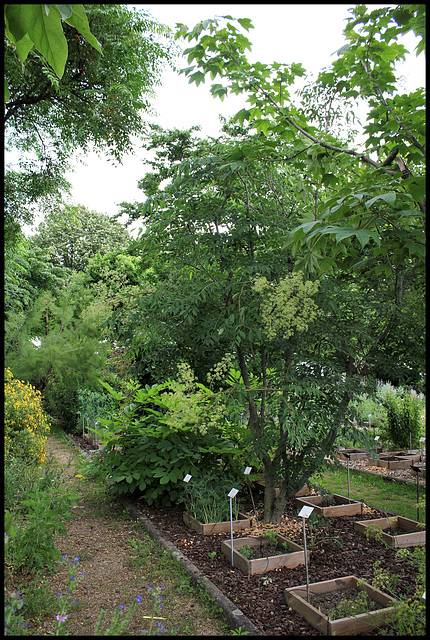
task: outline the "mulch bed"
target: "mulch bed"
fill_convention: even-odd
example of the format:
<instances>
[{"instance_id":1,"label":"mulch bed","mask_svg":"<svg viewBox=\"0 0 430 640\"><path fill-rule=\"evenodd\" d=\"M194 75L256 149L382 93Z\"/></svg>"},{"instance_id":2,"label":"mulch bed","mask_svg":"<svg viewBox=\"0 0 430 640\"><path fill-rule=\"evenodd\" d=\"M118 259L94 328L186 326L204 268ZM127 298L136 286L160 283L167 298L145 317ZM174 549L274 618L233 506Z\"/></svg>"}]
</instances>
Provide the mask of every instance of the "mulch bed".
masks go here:
<instances>
[{"instance_id":1,"label":"mulch bed","mask_svg":"<svg viewBox=\"0 0 430 640\"><path fill-rule=\"evenodd\" d=\"M158 529L163 538L170 541L210 579L261 631L263 635L322 635L287 605L285 599L285 588L306 584L305 565L293 569L284 567L261 575L246 576L238 569L233 567L221 550L221 542L230 537L225 534L205 535L199 534L186 527L183 521L183 509L178 507L164 508L153 508L138 500L133 503ZM406 559L399 558L395 550L386 548L379 542L365 539L353 531L354 521L386 517L391 514L383 511L365 506L363 515L320 519L320 524L313 526L312 534L307 527L306 540L310 552L309 571L309 583L353 575L371 582L374 576L373 563L379 561L384 569L399 576L398 593L407 596L413 593L417 569ZM302 519L297 517L297 510L292 499L287 505L280 525L261 525L234 533L235 538L246 536L261 535L266 529L274 529L297 544L303 544L303 534ZM362 635L379 635L378 629Z\"/></svg>"},{"instance_id":2,"label":"mulch bed","mask_svg":"<svg viewBox=\"0 0 430 640\"><path fill-rule=\"evenodd\" d=\"M221 542L230 537L224 533L208 535L199 534L187 527L183 520L184 507L156 508L139 499L132 499L134 506L155 525L162 537L172 543L256 625L263 635L275 636L290 635L322 635L286 604L285 589L306 584L305 566L301 565L293 569L284 567L259 575L246 576L225 557L221 550ZM354 531L354 521L389 517L394 514L364 505L363 514L355 516L344 516L318 519L318 523L306 529L307 546L310 556L308 566L310 583L352 575L371 583L374 577L373 563L379 562L382 569L398 576L397 595L407 597L413 594L417 570L406 558L399 557L395 549L387 548L377 540L367 540ZM297 509L292 498L287 504L280 525L262 525L261 510L264 493L255 487L253 494L259 520L252 528L235 532L233 537L259 536L270 528L298 544L303 545L303 530L302 519L297 517ZM75 443L88 451L97 448L78 436L74 436ZM254 513L249 496L241 509L250 515ZM380 635L380 631L375 629L359 635L374 636Z\"/></svg>"}]
</instances>

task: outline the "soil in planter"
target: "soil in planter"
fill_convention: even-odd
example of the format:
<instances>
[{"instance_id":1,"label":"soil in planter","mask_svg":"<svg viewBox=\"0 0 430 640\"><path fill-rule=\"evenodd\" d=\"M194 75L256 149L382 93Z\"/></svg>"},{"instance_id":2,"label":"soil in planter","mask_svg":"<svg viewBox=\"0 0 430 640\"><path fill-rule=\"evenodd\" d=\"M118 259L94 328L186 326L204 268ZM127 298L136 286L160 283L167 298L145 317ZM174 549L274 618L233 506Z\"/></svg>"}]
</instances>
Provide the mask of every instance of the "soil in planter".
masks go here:
<instances>
[{"instance_id":1,"label":"soil in planter","mask_svg":"<svg viewBox=\"0 0 430 640\"><path fill-rule=\"evenodd\" d=\"M288 549L286 550L280 547L268 544L266 545L260 544L259 546L251 547L250 546L251 552L246 555L242 552L243 548L237 550L249 560L264 558L274 556L281 555L285 555L291 552Z\"/></svg>"},{"instance_id":2,"label":"soil in planter","mask_svg":"<svg viewBox=\"0 0 430 640\"><path fill-rule=\"evenodd\" d=\"M417 533L423 531L423 529L419 528L418 527L410 530L407 530L399 528L394 528L390 527L386 529L382 529L383 533L387 534L391 536L406 535L412 533Z\"/></svg>"},{"instance_id":3,"label":"soil in planter","mask_svg":"<svg viewBox=\"0 0 430 640\"><path fill-rule=\"evenodd\" d=\"M310 604L321 611L321 612L332 620L344 617L350 617L360 614L385 608L377 602L366 596L365 602L365 606L361 607L356 604L357 599L362 592L353 587L346 587L346 588L315 594L310 594ZM338 614L337 609L342 602L345 606L342 604L342 608Z\"/></svg>"}]
</instances>

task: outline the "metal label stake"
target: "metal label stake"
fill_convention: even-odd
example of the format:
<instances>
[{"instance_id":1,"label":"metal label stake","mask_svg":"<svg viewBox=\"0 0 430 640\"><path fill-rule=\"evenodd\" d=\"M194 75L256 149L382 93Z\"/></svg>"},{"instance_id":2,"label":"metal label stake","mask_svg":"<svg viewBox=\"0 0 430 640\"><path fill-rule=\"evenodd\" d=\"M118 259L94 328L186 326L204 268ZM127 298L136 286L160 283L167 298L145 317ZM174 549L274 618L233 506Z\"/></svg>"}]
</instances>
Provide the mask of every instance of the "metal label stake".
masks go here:
<instances>
[{"instance_id":1,"label":"metal label stake","mask_svg":"<svg viewBox=\"0 0 430 640\"><path fill-rule=\"evenodd\" d=\"M189 504L187 488L189 480L193 477L189 474L185 474L187 475L183 478L183 482L185 483L185 492L186 496L187 512L190 517L190 515Z\"/></svg>"},{"instance_id":2,"label":"metal label stake","mask_svg":"<svg viewBox=\"0 0 430 640\"><path fill-rule=\"evenodd\" d=\"M251 471L252 467L247 466L244 472L246 476L246 478L249 490L252 503L257 526L259 526L259 524L255 505L252 493L251 486L249 479L249 475Z\"/></svg>"},{"instance_id":3,"label":"metal label stake","mask_svg":"<svg viewBox=\"0 0 430 640\"><path fill-rule=\"evenodd\" d=\"M348 487L347 490L348 500L350 503L350 483L349 466L350 454L346 452L345 451L343 455L345 455L347 459L347 483Z\"/></svg>"},{"instance_id":4,"label":"metal label stake","mask_svg":"<svg viewBox=\"0 0 430 640\"><path fill-rule=\"evenodd\" d=\"M305 525L305 521L310 515L315 507L305 506L307 505L303 506L298 515L302 517L303 527L304 550L305 560L306 581L307 587L307 599L308 603L310 602L309 589L309 583L308 566L307 555L306 536Z\"/></svg>"},{"instance_id":5,"label":"metal label stake","mask_svg":"<svg viewBox=\"0 0 430 640\"><path fill-rule=\"evenodd\" d=\"M232 500L236 495L238 493L238 489L232 488L228 494L228 496L230 499L230 509L231 541L231 554L232 566L234 566L233 549L233 525L232 504Z\"/></svg>"},{"instance_id":6,"label":"metal label stake","mask_svg":"<svg viewBox=\"0 0 430 640\"><path fill-rule=\"evenodd\" d=\"M419 441L420 441L420 452L421 464L423 464L423 444L425 440L425 437L421 437Z\"/></svg>"}]
</instances>

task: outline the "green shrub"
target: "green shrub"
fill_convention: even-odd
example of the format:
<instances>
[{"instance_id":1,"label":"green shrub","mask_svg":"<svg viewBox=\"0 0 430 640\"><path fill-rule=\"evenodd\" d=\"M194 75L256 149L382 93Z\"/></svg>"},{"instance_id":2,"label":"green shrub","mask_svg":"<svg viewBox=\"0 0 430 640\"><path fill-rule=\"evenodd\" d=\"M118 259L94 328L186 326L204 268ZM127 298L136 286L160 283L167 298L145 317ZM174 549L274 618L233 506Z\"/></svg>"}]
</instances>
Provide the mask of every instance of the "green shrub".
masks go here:
<instances>
[{"instance_id":1,"label":"green shrub","mask_svg":"<svg viewBox=\"0 0 430 640\"><path fill-rule=\"evenodd\" d=\"M225 436L221 418L213 412L207 401L209 391L200 384L198 390L192 390L185 384L170 381L159 385L147 386L141 390L134 382L130 384L131 398L122 393L115 392L107 383L103 384L120 403L113 420L99 420L109 428L111 436L104 450L95 457L93 464L93 473L102 475L113 483L112 492L119 494L141 492L148 504L168 506L184 499L183 477L188 473L194 476L203 470L218 467L223 470L233 470L239 451L237 443ZM128 404L120 404L125 400Z\"/></svg>"},{"instance_id":2,"label":"green shrub","mask_svg":"<svg viewBox=\"0 0 430 640\"><path fill-rule=\"evenodd\" d=\"M76 410L77 415L80 417L80 428L82 428L84 420L85 428L92 430L96 430L98 438L101 442L105 442L105 437L103 433L106 429L100 427L100 418L108 419L114 414L116 406L113 397L105 392L101 392L82 388L78 390ZM98 429L96 423L99 423Z\"/></svg>"},{"instance_id":3,"label":"green shrub","mask_svg":"<svg viewBox=\"0 0 430 640\"><path fill-rule=\"evenodd\" d=\"M414 390L407 390L401 387L396 389L387 385L378 391L387 412L387 436L394 446L400 449L409 449L410 443L414 449L419 447L419 439L423 430L421 417L424 410L424 397L422 394L418 395Z\"/></svg>"},{"instance_id":4,"label":"green shrub","mask_svg":"<svg viewBox=\"0 0 430 640\"><path fill-rule=\"evenodd\" d=\"M50 428L48 415L43 410L40 394L32 385L15 378L9 369L5 369L4 404L4 426L5 460L12 458L21 458L29 462L43 462L46 456L45 445Z\"/></svg>"},{"instance_id":5,"label":"green shrub","mask_svg":"<svg viewBox=\"0 0 430 640\"><path fill-rule=\"evenodd\" d=\"M421 636L426 636L426 602L423 596L426 589L426 547L417 547L413 549L401 549L397 551L397 556L406 559L417 567L418 571L416 576L415 585L411 585L411 595L406 598L400 598L396 592L396 576L382 569L379 562L374 563L374 578L372 582L372 586L388 592L399 600L392 614L385 618L384 627L379 629L380 635L394 635L398 637Z\"/></svg>"},{"instance_id":6,"label":"green shrub","mask_svg":"<svg viewBox=\"0 0 430 640\"><path fill-rule=\"evenodd\" d=\"M80 433L79 422L79 417L77 412L78 396L78 392L76 388L63 386L65 385L57 380L52 380L47 387L44 393L44 399L49 408L59 417L62 419L64 430L70 433Z\"/></svg>"},{"instance_id":7,"label":"green shrub","mask_svg":"<svg viewBox=\"0 0 430 640\"><path fill-rule=\"evenodd\" d=\"M387 423L387 413L385 408L380 401L371 397L364 393L359 396L356 400L350 402L349 409L356 419L358 424L363 427L366 426L369 421L369 413L370 415L371 427L377 429L378 433L386 427Z\"/></svg>"}]
</instances>

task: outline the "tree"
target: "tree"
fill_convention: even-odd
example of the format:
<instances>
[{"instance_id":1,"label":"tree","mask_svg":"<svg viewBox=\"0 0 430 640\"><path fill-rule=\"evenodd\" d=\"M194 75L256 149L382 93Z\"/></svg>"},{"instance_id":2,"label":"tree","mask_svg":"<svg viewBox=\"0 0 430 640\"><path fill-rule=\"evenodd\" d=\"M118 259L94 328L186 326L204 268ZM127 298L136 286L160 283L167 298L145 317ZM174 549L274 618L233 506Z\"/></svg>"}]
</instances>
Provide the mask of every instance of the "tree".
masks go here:
<instances>
[{"instance_id":1,"label":"tree","mask_svg":"<svg viewBox=\"0 0 430 640\"><path fill-rule=\"evenodd\" d=\"M407 315L402 306L402 285L391 274L379 291L380 281L371 270L349 275L340 271L329 277L307 279L294 270L296 264L285 242L299 215L292 175L288 162L288 147L272 135L252 135L239 126L224 126L224 136L217 140L195 140L189 132L155 130L148 146L155 146L155 159L150 163L153 169L140 183L148 197L144 203L123 204L122 212L143 220L144 228L137 242L142 260L152 260L159 282L140 296L140 311L134 317L132 343L135 353L153 352L154 346L191 364L203 384L209 373L213 391L225 393L229 400L232 421L246 416L249 441L242 446L263 467L266 481L265 520L275 522L281 517L286 499L297 491L323 462L324 455L332 451L346 414L347 406L364 377L375 376L397 334L392 333L401 316L405 324ZM400 370L393 358L385 364L391 374ZM410 345L405 338L400 357L408 355ZM281 488L275 500L274 486Z\"/></svg>"},{"instance_id":2,"label":"tree","mask_svg":"<svg viewBox=\"0 0 430 640\"><path fill-rule=\"evenodd\" d=\"M363 264L362 255L364 246L368 249L365 264L379 274L388 274L393 267L409 261L423 262L424 254L425 170L425 95L421 89L407 96L395 92L395 63L405 57L406 49L397 42L398 36L412 30L420 40L416 53L423 51L425 39L425 5L401 5L368 11L363 4L351 9L352 15L344 32L349 41L338 53L338 59L331 70L320 73L318 80L322 87L334 87L338 96L348 99L360 96L369 104L366 151L356 150L309 123L306 107L294 106L289 89L295 78L306 73L301 65L249 63L244 52L252 44L231 21L219 28L219 20L204 20L191 30L180 24L175 37L198 42L184 52L193 65L181 70L199 85L208 75L227 79L228 85L212 83L211 92L222 99L229 93L245 93L251 106L240 111L235 118L248 121L266 136L270 131L277 139L289 142L289 161L295 172L301 193L315 200L312 211L307 210L302 223L290 232L290 243L297 256L296 269L320 273L339 268L348 269ZM248 31L252 25L249 19L239 19L238 24Z\"/></svg>"},{"instance_id":3,"label":"tree","mask_svg":"<svg viewBox=\"0 0 430 640\"><path fill-rule=\"evenodd\" d=\"M170 59L170 46L157 43L158 35L168 35L168 30L150 19L145 12L131 10L125 5L84 5L89 27L102 48L103 55L96 50L77 29L70 17L62 23L68 51L63 74L58 78L36 49L29 50L22 65L22 50L14 45L6 37L4 62L9 91L5 106L5 131L8 150L18 150L21 158L18 172L8 174L7 178L13 185L7 192L9 198L6 204L7 222L30 222L34 206L42 205L65 187L64 174L74 151L86 152L89 148L107 153L114 160L119 162L124 154L132 150L132 138L141 133L144 127L143 114L149 110L153 86L159 82L161 66ZM58 16L58 7L52 5L48 17ZM16 7L26 7L26 5L7 5L7 16ZM74 13L82 5L61 5L62 9L70 7ZM43 5L27 5L38 11L44 12ZM23 182L26 186L25 191L19 190ZM27 42L26 36L18 42Z\"/></svg>"},{"instance_id":4,"label":"tree","mask_svg":"<svg viewBox=\"0 0 430 640\"><path fill-rule=\"evenodd\" d=\"M51 264L55 266L60 266L73 271L83 271L87 268L89 260L97 254L104 255L110 252L123 252L128 246L132 238L120 223L104 214L100 214L95 211L90 211L84 206L70 206L66 205L63 209L51 212L39 225L35 233L30 240L31 246L44 250Z\"/></svg>"},{"instance_id":5,"label":"tree","mask_svg":"<svg viewBox=\"0 0 430 640\"><path fill-rule=\"evenodd\" d=\"M226 135L220 140L192 140L191 134L156 131L150 144L157 142L156 158L152 164L156 171L147 175L141 184L151 194L143 204L123 207L132 217L141 216L146 227L139 241L141 256L152 259L160 280L153 290L141 297L140 325L134 325L134 343L136 350L142 341L140 326L145 327L144 337L165 335L177 355L193 367L202 383L210 373L214 390L223 390L229 398L233 421L248 413L249 452L263 466L266 480L265 520L276 521L288 495L321 463L314 450L323 450L322 426L338 424L333 409L315 411L306 413L316 430L303 430L298 409L292 417L290 395L305 396L295 389L295 363L300 361L301 349L294 346L296 336L306 331L316 317L317 309L312 300L317 288L313 282L304 282L300 274L292 274L293 262L282 241L296 217L292 203L292 193L280 162L275 159L279 150L273 140L249 135L239 127L231 129L225 126ZM281 487L282 497L275 506L274 486L288 478ZM315 384L309 396L323 395ZM160 190L167 172L173 179ZM215 383L217 369L226 371ZM293 467L302 471L294 474L286 472ZM288 458L287 447L295 452ZM146 347L151 351L153 340Z\"/></svg>"}]
</instances>

